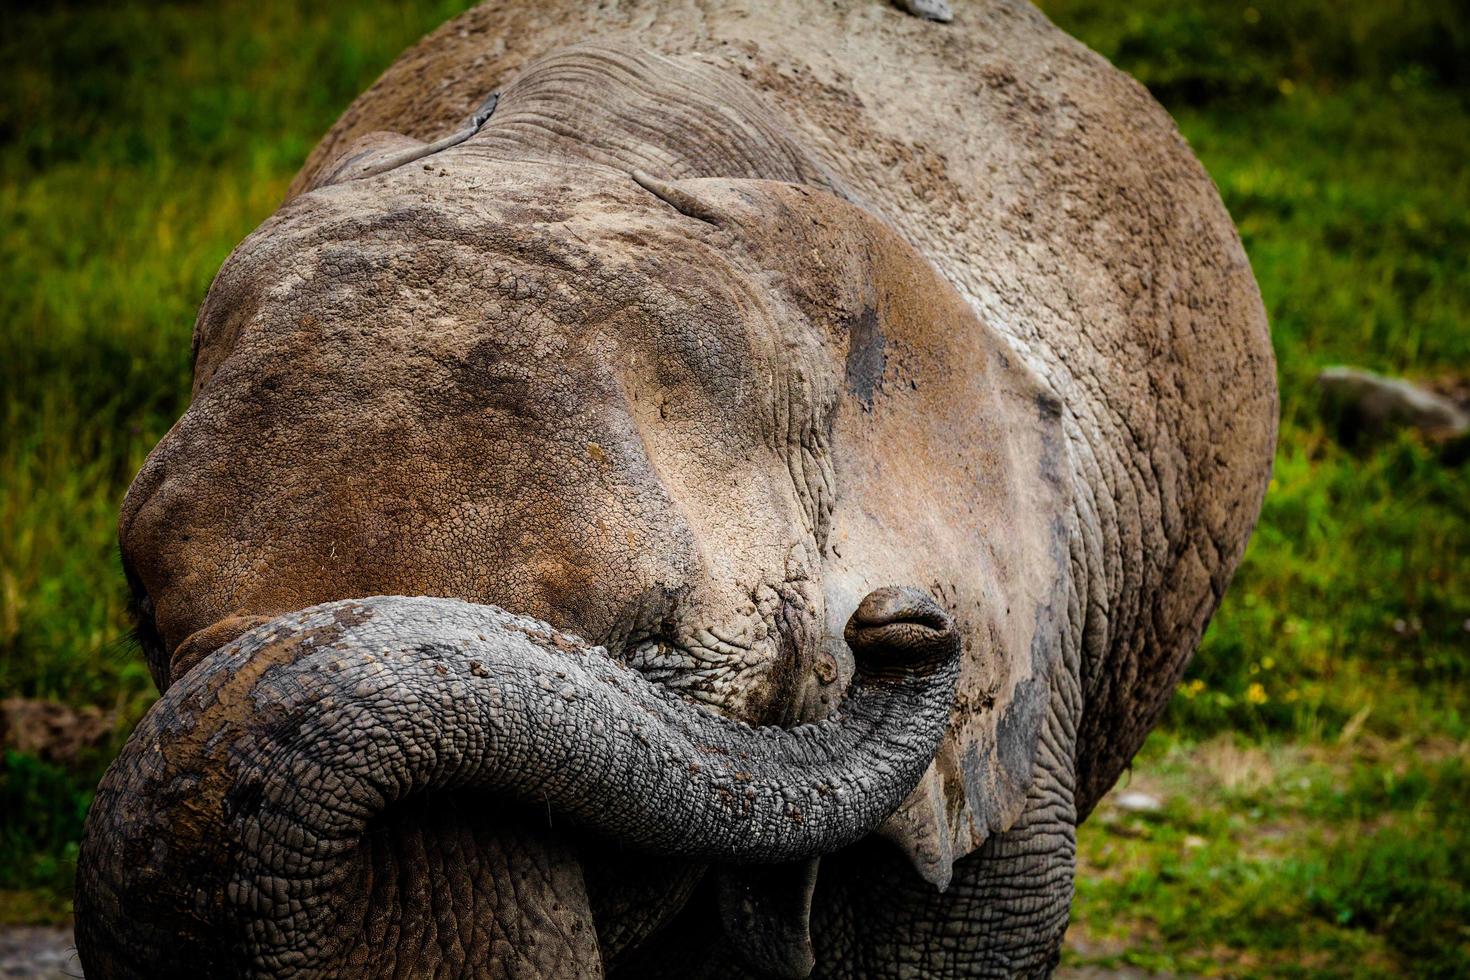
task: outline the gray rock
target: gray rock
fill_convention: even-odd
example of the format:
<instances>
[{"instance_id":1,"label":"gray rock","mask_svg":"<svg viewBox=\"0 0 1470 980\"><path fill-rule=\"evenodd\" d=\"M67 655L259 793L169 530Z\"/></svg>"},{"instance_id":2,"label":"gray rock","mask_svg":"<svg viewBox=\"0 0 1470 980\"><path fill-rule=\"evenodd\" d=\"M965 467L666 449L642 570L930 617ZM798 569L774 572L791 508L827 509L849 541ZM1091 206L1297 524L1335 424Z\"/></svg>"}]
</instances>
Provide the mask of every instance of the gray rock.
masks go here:
<instances>
[{"instance_id":1,"label":"gray rock","mask_svg":"<svg viewBox=\"0 0 1470 980\"><path fill-rule=\"evenodd\" d=\"M1162 803L1157 797L1138 791L1128 791L1120 794L1113 799L1114 804L1123 811L1133 813L1150 813L1157 812L1162 809Z\"/></svg>"},{"instance_id":2,"label":"gray rock","mask_svg":"<svg viewBox=\"0 0 1470 980\"><path fill-rule=\"evenodd\" d=\"M0 927L0 978L7 980L66 980L83 977L77 957L71 929L63 927L27 927Z\"/></svg>"},{"instance_id":3,"label":"gray rock","mask_svg":"<svg viewBox=\"0 0 1470 980\"><path fill-rule=\"evenodd\" d=\"M1329 407L1335 414L1345 441L1355 441L1360 438L1379 438L1405 428L1414 429L1427 436L1439 439L1451 439L1470 431L1470 415L1452 400L1401 379L1388 377L1356 368L1337 366L1324 369L1315 380L1326 396Z\"/></svg>"},{"instance_id":4,"label":"gray rock","mask_svg":"<svg viewBox=\"0 0 1470 980\"><path fill-rule=\"evenodd\" d=\"M894 0L895 5L900 9L910 14L929 20L944 23L950 23L953 19L953 11L947 0Z\"/></svg>"}]
</instances>

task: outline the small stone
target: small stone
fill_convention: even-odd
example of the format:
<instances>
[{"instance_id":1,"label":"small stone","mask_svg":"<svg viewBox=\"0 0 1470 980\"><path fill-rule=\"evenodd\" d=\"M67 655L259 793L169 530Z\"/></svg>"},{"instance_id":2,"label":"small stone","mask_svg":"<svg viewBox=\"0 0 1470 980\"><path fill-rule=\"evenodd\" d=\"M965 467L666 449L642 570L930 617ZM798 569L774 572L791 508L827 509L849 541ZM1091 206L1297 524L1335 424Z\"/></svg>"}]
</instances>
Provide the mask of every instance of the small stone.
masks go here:
<instances>
[{"instance_id":1,"label":"small stone","mask_svg":"<svg viewBox=\"0 0 1470 980\"><path fill-rule=\"evenodd\" d=\"M924 19L944 23L950 23L953 19L953 12L947 0L894 0L896 6L905 12Z\"/></svg>"},{"instance_id":2,"label":"small stone","mask_svg":"<svg viewBox=\"0 0 1470 980\"><path fill-rule=\"evenodd\" d=\"M1130 813L1151 813L1160 811L1162 807L1161 801L1152 795L1138 791L1128 791L1118 795L1113 802L1120 809Z\"/></svg>"},{"instance_id":3,"label":"small stone","mask_svg":"<svg viewBox=\"0 0 1470 980\"><path fill-rule=\"evenodd\" d=\"M22 926L0 928L0 978L21 977L41 979L78 977L82 976L71 928Z\"/></svg>"},{"instance_id":4,"label":"small stone","mask_svg":"<svg viewBox=\"0 0 1470 980\"><path fill-rule=\"evenodd\" d=\"M1382 438L1402 429L1413 429L1433 439L1452 439L1470 431L1470 414L1452 400L1399 378L1393 378L1354 368L1337 366L1324 369L1315 381L1325 395L1328 408L1336 418L1341 439L1350 443L1365 439Z\"/></svg>"}]
</instances>

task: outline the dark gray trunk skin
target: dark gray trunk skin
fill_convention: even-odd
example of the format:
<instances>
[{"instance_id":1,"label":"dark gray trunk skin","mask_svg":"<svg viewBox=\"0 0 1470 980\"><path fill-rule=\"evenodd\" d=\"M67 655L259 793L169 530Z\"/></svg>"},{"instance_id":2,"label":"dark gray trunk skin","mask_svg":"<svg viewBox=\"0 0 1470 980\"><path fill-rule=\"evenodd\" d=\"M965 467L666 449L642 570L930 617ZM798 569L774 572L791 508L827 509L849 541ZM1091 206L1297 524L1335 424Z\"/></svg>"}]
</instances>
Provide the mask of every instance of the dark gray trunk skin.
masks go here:
<instances>
[{"instance_id":1,"label":"dark gray trunk skin","mask_svg":"<svg viewBox=\"0 0 1470 980\"><path fill-rule=\"evenodd\" d=\"M951 885L942 893L918 877L892 849L872 840L825 861L811 928L819 943L815 976L829 980L862 980L1045 977L1057 966L1069 916L1075 869L1077 811L1075 804L1075 721L1082 700L1073 662L1054 675L1050 703L1036 753L1035 774L1022 815L1011 828L986 840L980 849L955 864Z\"/></svg>"},{"instance_id":2,"label":"dark gray trunk skin","mask_svg":"<svg viewBox=\"0 0 1470 980\"><path fill-rule=\"evenodd\" d=\"M1082 703L1076 656L1081 632L1073 629L1063 663L1055 674L1035 760L1035 775L1022 816L1008 831L989 838L979 850L956 863L950 885L942 892L923 879L892 845L876 836L821 859L809 918L816 965L810 976L827 980L871 980L1044 977L1057 965L1072 901L1076 846L1075 757L1076 718ZM752 980L774 975L750 970L741 946L745 938L724 932L714 909L714 889L707 886L674 922L628 963L610 971L609 977L648 980Z\"/></svg>"},{"instance_id":3,"label":"dark gray trunk skin","mask_svg":"<svg viewBox=\"0 0 1470 980\"><path fill-rule=\"evenodd\" d=\"M328 975L350 961L367 906L364 836L386 810L425 794L475 790L539 805L585 829L661 855L729 862L789 862L840 848L864 836L909 793L931 759L949 715L959 643L946 618L929 602L934 618L868 624L849 636L859 655L859 677L835 719L791 730L753 729L684 703L596 649L530 619L451 599L376 598L332 603L276 620L210 656L167 692L145 718L104 780L88 821L78 872L78 942L86 970L97 975Z\"/></svg>"}]
</instances>

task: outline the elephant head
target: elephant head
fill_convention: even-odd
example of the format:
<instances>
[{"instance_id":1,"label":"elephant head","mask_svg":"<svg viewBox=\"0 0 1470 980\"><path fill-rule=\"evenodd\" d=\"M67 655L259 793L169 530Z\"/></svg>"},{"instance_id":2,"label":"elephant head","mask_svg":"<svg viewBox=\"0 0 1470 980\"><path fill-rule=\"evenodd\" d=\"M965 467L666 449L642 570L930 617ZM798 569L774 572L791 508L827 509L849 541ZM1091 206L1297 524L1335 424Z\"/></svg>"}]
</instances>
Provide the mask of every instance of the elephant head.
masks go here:
<instances>
[{"instance_id":1,"label":"elephant head","mask_svg":"<svg viewBox=\"0 0 1470 980\"><path fill-rule=\"evenodd\" d=\"M721 863L802 862L884 828L938 884L947 877L957 828L1000 826L1024 796L1066 599L1068 483L1060 474L1060 409L1006 345L917 251L851 199L744 94L695 62L665 66L696 79L658 105L669 116L718 105L730 125L700 128L703 178L651 152L639 167L576 135L585 105L548 137L540 91L587 51L524 74L479 133L430 154L392 133L354 143L236 249L216 277L196 323L193 403L148 459L123 504L119 536L150 668L163 694L102 784L79 863L78 937L87 970L101 974L372 972L386 956L470 971L500 953L475 923L519 867L478 830L518 803L558 828L664 858ZM589 901L580 884L555 891L560 905ZM512 904L534 916L532 886Z\"/></svg>"}]
</instances>

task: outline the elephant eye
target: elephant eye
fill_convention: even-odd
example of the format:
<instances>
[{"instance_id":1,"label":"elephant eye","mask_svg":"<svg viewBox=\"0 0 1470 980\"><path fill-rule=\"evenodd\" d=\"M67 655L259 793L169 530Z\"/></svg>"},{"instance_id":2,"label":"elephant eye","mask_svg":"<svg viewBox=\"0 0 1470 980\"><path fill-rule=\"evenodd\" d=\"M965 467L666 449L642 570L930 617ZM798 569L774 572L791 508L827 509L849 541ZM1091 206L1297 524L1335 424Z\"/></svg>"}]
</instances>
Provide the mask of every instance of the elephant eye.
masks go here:
<instances>
[{"instance_id":1,"label":"elephant eye","mask_svg":"<svg viewBox=\"0 0 1470 980\"><path fill-rule=\"evenodd\" d=\"M128 590L127 609L133 624L129 636L142 652L155 682L161 692L167 685L168 656L163 639L156 625L154 603L134 570L125 559L123 565Z\"/></svg>"}]
</instances>

